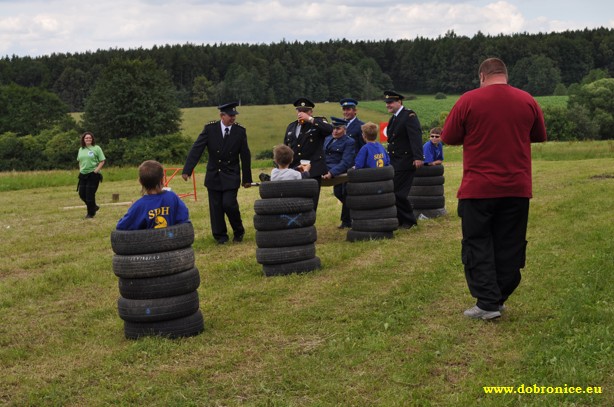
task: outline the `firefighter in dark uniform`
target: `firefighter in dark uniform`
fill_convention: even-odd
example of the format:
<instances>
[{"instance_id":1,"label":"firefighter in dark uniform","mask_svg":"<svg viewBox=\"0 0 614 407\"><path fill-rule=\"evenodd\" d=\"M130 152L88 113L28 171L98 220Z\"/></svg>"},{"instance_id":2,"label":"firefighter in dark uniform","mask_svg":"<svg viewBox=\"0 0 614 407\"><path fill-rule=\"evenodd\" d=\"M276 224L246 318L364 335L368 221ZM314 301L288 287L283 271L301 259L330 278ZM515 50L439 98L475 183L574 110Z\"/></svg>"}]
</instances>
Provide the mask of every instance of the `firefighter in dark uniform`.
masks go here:
<instances>
[{"instance_id":1,"label":"firefighter in dark uniform","mask_svg":"<svg viewBox=\"0 0 614 407\"><path fill-rule=\"evenodd\" d=\"M188 154L182 173L182 178L187 181L206 148L208 152L208 160L204 185L208 192L211 227L214 239L220 244L228 242L229 238L225 219L226 215L233 230L233 242L242 242L245 231L242 222L237 196L240 184L247 188L252 184L251 165L251 156L247 139L246 129L235 121L238 113L235 108L239 103L233 102L218 106L220 113L220 120L208 122L198 137Z\"/></svg>"},{"instance_id":2,"label":"firefighter in dark uniform","mask_svg":"<svg viewBox=\"0 0 614 407\"><path fill-rule=\"evenodd\" d=\"M423 165L422 132L418 118L415 112L403 106L404 96L394 91L385 91L384 97L387 109L392 115L387 128L388 150L391 164L395 170L394 179L394 191L396 199L397 213L400 228L409 229L417 224L408 196L412 185L416 170Z\"/></svg>"},{"instance_id":3,"label":"firefighter in dark uniform","mask_svg":"<svg viewBox=\"0 0 614 407\"><path fill-rule=\"evenodd\" d=\"M290 147L294 153L294 160L289 168L295 168L299 166L301 160L309 160L311 165L309 173L311 178L315 178L320 186L321 184L321 176L328 172L323 149L324 140L328 135L332 134L333 126L328 123L325 117L314 117L313 114L314 103L306 98L299 98L293 103L297 112L297 120L290 123L287 127L284 139L284 144ZM319 188L318 192L314 198L314 210L317 210L319 198Z\"/></svg>"}]
</instances>

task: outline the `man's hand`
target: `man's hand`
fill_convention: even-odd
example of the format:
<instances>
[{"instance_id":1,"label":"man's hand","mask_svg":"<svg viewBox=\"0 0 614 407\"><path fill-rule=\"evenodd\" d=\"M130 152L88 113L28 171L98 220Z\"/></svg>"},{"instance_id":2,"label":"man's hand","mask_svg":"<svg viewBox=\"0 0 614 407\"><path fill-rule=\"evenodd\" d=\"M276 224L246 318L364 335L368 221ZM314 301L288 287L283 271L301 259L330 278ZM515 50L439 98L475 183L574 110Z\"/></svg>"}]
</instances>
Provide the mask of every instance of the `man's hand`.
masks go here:
<instances>
[{"instance_id":1,"label":"man's hand","mask_svg":"<svg viewBox=\"0 0 614 407\"><path fill-rule=\"evenodd\" d=\"M329 172L323 175L322 176L321 178L324 179L332 179L333 177L331 173Z\"/></svg>"},{"instance_id":2,"label":"man's hand","mask_svg":"<svg viewBox=\"0 0 614 407\"><path fill-rule=\"evenodd\" d=\"M421 160L414 160L413 164L415 168L419 168L423 166L424 162Z\"/></svg>"},{"instance_id":3,"label":"man's hand","mask_svg":"<svg viewBox=\"0 0 614 407\"><path fill-rule=\"evenodd\" d=\"M308 114L304 112L299 112L298 115L298 120L304 122L311 122L313 121L313 117Z\"/></svg>"},{"instance_id":4,"label":"man's hand","mask_svg":"<svg viewBox=\"0 0 614 407\"><path fill-rule=\"evenodd\" d=\"M189 179L189 175L187 174L182 174L182 177L184 181L187 181Z\"/></svg>"},{"instance_id":5,"label":"man's hand","mask_svg":"<svg viewBox=\"0 0 614 407\"><path fill-rule=\"evenodd\" d=\"M243 187L246 188L247 188L251 187L251 183L243 183Z\"/></svg>"}]
</instances>

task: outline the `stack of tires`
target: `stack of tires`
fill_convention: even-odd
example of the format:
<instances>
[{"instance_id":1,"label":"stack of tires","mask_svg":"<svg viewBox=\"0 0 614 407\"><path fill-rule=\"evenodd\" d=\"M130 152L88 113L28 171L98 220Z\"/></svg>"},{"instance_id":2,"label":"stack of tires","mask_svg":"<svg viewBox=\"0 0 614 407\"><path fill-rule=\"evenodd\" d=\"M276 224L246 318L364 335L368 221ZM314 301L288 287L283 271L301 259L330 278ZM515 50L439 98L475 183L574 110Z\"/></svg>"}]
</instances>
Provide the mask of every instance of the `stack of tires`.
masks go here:
<instances>
[{"instance_id":1,"label":"stack of tires","mask_svg":"<svg viewBox=\"0 0 614 407\"><path fill-rule=\"evenodd\" d=\"M350 210L352 221L352 228L348 230L346 239L351 242L356 241L378 239L388 239L393 238L393 231L398 228L398 222L396 208L396 201L394 193L394 170L392 166L376 168L353 169L348 171L348 178L346 204Z\"/></svg>"},{"instance_id":2,"label":"stack of tires","mask_svg":"<svg viewBox=\"0 0 614 407\"><path fill-rule=\"evenodd\" d=\"M316 256L315 243L317 236L315 225L316 217L313 198L319 191L319 186L316 180L312 179L264 182L260 186L260 195L262 199L254 201L254 226L256 230L256 258L258 263L263 265L263 272L265 276L274 276L308 272L320 268L321 264L320 259Z\"/></svg>"},{"instance_id":3,"label":"stack of tires","mask_svg":"<svg viewBox=\"0 0 614 407\"><path fill-rule=\"evenodd\" d=\"M414 213L417 219L432 218L446 215L444 189L444 165L433 165L431 166L423 166L417 169L409 195L409 199L413 207Z\"/></svg>"},{"instance_id":4,"label":"stack of tires","mask_svg":"<svg viewBox=\"0 0 614 407\"><path fill-rule=\"evenodd\" d=\"M119 277L119 288L118 313L124 324L125 338L136 339L143 336L161 336L176 338L197 335L204 330L203 316L199 308L199 300L197 289L200 284L200 276L195 264L195 258L192 246L194 239L194 231L191 223L184 223L165 228L128 231L114 230L111 234L111 242L114 253L113 262L114 273Z\"/></svg>"}]
</instances>

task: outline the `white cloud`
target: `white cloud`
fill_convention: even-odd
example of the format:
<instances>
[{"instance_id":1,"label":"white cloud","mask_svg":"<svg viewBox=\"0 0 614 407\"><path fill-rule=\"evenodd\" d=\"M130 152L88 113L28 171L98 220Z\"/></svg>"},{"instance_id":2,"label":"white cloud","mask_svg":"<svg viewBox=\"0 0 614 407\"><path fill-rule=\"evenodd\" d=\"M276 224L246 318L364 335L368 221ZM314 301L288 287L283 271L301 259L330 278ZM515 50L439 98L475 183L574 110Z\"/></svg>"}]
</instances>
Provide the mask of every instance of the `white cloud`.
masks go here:
<instances>
[{"instance_id":1,"label":"white cloud","mask_svg":"<svg viewBox=\"0 0 614 407\"><path fill-rule=\"evenodd\" d=\"M614 27L613 19L598 21L614 14L614 6L600 4L598 12L589 12L592 4L599 0L585 0L582 8L561 3L557 0L449 0L442 2L431 0L399 0L388 3L372 0L331 0L298 2L287 0L237 0L232 4L218 0L104 0L0 0L0 54L35 55L56 52L80 52L97 49L150 47L154 45L193 43L267 43L283 41L326 41L330 39L374 40L440 36L453 29L457 35L473 36L477 31L492 35L522 32L547 32L603 26Z\"/></svg>"}]
</instances>

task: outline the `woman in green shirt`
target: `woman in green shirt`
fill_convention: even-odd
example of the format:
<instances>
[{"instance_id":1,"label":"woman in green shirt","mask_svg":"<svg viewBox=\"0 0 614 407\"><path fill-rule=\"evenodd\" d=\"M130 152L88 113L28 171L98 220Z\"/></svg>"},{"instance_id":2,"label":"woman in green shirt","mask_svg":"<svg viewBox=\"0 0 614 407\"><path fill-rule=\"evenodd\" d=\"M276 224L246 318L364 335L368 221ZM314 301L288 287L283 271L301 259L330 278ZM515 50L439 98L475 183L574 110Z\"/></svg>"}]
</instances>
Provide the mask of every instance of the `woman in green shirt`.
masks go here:
<instances>
[{"instance_id":1,"label":"woman in green shirt","mask_svg":"<svg viewBox=\"0 0 614 407\"><path fill-rule=\"evenodd\" d=\"M100 171L104 165L106 159L101 148L95 144L95 138L91 132L84 132L81 137L81 147L79 150L77 158L80 168L78 190L81 200L87 205L87 212L86 219L94 217L99 208L96 204L95 195L102 178Z\"/></svg>"}]
</instances>

